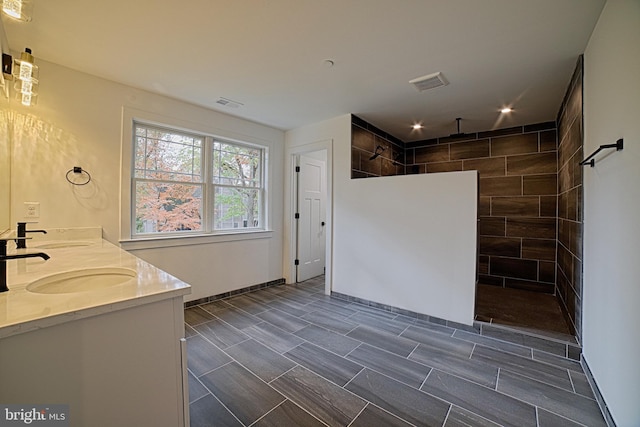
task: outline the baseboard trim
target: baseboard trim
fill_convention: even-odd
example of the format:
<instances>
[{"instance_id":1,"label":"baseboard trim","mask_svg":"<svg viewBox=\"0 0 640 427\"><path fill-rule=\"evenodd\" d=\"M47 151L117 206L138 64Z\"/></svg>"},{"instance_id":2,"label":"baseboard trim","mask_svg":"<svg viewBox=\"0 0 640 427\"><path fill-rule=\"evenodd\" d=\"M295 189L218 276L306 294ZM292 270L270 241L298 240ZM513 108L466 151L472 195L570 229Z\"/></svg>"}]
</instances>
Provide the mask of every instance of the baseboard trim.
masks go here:
<instances>
[{"instance_id":1,"label":"baseboard trim","mask_svg":"<svg viewBox=\"0 0 640 427\"><path fill-rule=\"evenodd\" d=\"M184 307L188 308L207 303L215 301L246 293L252 292L269 287L274 286L285 284L285 278L281 278L275 280L238 289L231 291L202 298L190 301L184 303Z\"/></svg>"},{"instance_id":2,"label":"baseboard trim","mask_svg":"<svg viewBox=\"0 0 640 427\"><path fill-rule=\"evenodd\" d=\"M597 402L604 417L608 427L617 427L615 422L611 414L602 394L600 390L589 366L583 353L580 360L580 363L587 378L589 384L593 392Z\"/></svg>"}]
</instances>

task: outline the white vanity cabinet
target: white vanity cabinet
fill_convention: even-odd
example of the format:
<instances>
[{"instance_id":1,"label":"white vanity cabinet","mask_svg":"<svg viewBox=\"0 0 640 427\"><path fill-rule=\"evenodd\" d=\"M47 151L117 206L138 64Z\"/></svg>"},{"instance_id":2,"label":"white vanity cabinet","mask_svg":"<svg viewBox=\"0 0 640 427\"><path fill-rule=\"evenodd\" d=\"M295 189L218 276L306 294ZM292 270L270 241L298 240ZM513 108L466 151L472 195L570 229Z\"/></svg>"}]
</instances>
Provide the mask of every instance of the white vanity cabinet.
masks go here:
<instances>
[{"instance_id":1,"label":"white vanity cabinet","mask_svg":"<svg viewBox=\"0 0 640 427\"><path fill-rule=\"evenodd\" d=\"M188 426L188 393L184 347L183 299L180 295L49 326L0 339L0 401L4 404L69 404L70 425L79 427L148 426L161 427Z\"/></svg>"}]
</instances>

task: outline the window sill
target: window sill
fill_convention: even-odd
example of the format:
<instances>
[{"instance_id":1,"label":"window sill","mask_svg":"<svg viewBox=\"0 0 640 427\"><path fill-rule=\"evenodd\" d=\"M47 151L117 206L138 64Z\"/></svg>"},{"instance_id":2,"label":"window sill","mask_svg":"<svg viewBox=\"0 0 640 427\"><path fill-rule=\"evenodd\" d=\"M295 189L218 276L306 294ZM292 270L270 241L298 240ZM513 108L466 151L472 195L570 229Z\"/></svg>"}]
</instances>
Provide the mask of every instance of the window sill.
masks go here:
<instances>
[{"instance_id":1,"label":"window sill","mask_svg":"<svg viewBox=\"0 0 640 427\"><path fill-rule=\"evenodd\" d=\"M274 232L270 230L261 230L259 231L233 232L227 233L207 234L172 236L164 236L129 239L121 239L119 242L121 247L126 250L134 250L196 245L207 244L212 244L225 242L271 238Z\"/></svg>"}]
</instances>

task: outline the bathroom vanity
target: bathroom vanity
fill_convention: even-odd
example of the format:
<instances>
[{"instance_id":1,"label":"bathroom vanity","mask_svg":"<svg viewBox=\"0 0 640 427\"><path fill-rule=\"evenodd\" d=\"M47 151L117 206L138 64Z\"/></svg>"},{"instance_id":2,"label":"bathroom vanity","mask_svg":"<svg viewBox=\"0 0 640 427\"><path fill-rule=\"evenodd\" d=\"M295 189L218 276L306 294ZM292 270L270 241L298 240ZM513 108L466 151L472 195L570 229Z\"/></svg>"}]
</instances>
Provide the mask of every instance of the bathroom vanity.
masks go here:
<instances>
[{"instance_id":1,"label":"bathroom vanity","mask_svg":"<svg viewBox=\"0 0 640 427\"><path fill-rule=\"evenodd\" d=\"M4 404L34 405L39 404L68 404L70 426L188 426L188 393L184 331L183 295L190 293L189 285L122 250L84 229L80 234L66 231L57 236L54 231L48 240L29 241L27 249L14 250L45 252L51 257L47 262L37 257L7 261L7 280L9 291L0 294L0 402Z\"/></svg>"}]
</instances>

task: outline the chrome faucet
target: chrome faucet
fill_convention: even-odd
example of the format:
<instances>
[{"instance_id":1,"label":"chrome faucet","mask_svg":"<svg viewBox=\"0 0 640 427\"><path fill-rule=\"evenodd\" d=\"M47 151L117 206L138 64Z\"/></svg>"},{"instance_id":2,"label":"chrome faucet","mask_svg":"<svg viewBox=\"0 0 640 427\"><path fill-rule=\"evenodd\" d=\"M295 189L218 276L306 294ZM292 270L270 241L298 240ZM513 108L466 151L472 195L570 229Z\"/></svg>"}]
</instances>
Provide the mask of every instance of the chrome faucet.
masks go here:
<instances>
[{"instance_id":1,"label":"chrome faucet","mask_svg":"<svg viewBox=\"0 0 640 427\"><path fill-rule=\"evenodd\" d=\"M9 290L7 286L7 273L6 262L7 260L25 258L36 257L40 257L45 260L48 260L50 257L45 253L41 252L35 253L21 254L7 255L7 240L15 240L11 238L9 239L0 239L0 292L5 292ZM24 238L21 238L16 241L24 240Z\"/></svg>"},{"instance_id":2,"label":"chrome faucet","mask_svg":"<svg viewBox=\"0 0 640 427\"><path fill-rule=\"evenodd\" d=\"M37 232L40 233L47 234L46 230L26 230L26 226L27 222L17 222L17 230L16 249L22 249L26 248L26 233L33 233Z\"/></svg>"}]
</instances>

